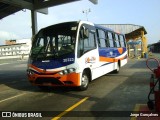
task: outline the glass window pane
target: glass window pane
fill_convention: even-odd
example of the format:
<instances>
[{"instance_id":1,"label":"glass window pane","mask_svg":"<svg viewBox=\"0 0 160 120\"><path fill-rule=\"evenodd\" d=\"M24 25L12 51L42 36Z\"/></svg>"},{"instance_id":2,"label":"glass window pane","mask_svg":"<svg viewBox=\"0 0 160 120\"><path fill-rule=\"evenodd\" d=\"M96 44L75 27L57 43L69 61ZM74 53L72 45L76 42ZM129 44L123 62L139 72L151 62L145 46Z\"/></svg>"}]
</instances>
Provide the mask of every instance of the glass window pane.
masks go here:
<instances>
[{"instance_id":1,"label":"glass window pane","mask_svg":"<svg viewBox=\"0 0 160 120\"><path fill-rule=\"evenodd\" d=\"M105 33L103 30L98 30L98 34L99 38L97 39L99 39L100 47L106 47L106 40L105 42L106 38Z\"/></svg>"},{"instance_id":2,"label":"glass window pane","mask_svg":"<svg viewBox=\"0 0 160 120\"><path fill-rule=\"evenodd\" d=\"M114 47L113 38L112 33L110 32L108 32L108 36L110 47Z\"/></svg>"},{"instance_id":3,"label":"glass window pane","mask_svg":"<svg viewBox=\"0 0 160 120\"><path fill-rule=\"evenodd\" d=\"M120 47L119 39L118 34L115 34L115 38L116 46L119 47Z\"/></svg>"},{"instance_id":4,"label":"glass window pane","mask_svg":"<svg viewBox=\"0 0 160 120\"><path fill-rule=\"evenodd\" d=\"M120 35L120 39L121 47L125 47L125 41L123 35Z\"/></svg>"}]
</instances>

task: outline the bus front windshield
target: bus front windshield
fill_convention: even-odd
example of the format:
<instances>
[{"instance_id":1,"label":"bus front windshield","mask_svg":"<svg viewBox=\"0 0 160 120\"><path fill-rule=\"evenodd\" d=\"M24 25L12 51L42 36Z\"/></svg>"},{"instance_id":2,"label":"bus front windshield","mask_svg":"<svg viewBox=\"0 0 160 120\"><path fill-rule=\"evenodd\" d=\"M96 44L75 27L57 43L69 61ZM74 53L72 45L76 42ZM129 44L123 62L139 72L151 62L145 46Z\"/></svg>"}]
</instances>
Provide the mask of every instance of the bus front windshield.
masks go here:
<instances>
[{"instance_id":1,"label":"bus front windshield","mask_svg":"<svg viewBox=\"0 0 160 120\"><path fill-rule=\"evenodd\" d=\"M31 51L31 57L34 59L58 58L68 54L74 54L75 48L76 37L77 29L77 24L75 23L62 23L64 24L59 24L51 26L41 30L36 36L33 42L32 48Z\"/></svg>"}]
</instances>

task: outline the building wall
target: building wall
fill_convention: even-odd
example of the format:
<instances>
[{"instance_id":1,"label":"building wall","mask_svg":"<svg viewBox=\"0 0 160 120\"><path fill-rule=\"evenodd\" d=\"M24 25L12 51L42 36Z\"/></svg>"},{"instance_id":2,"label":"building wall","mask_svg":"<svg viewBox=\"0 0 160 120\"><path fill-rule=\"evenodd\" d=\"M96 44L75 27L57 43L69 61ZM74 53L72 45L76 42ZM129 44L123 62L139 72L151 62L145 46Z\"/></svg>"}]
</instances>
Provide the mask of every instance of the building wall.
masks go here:
<instances>
[{"instance_id":1,"label":"building wall","mask_svg":"<svg viewBox=\"0 0 160 120\"><path fill-rule=\"evenodd\" d=\"M154 46L152 48L151 46L151 51L154 53L160 53L160 42L152 45Z\"/></svg>"},{"instance_id":2,"label":"building wall","mask_svg":"<svg viewBox=\"0 0 160 120\"><path fill-rule=\"evenodd\" d=\"M148 45L148 51L155 53L160 53L160 42L155 43L150 45Z\"/></svg>"},{"instance_id":3,"label":"building wall","mask_svg":"<svg viewBox=\"0 0 160 120\"><path fill-rule=\"evenodd\" d=\"M29 40L24 39L26 40L25 43L20 43L23 41L24 42L22 39L21 42L11 45L1 45L0 48L0 56L10 56L23 55L21 54L28 55L30 53L31 45L31 40L27 39ZM26 42L27 41L29 42Z\"/></svg>"}]
</instances>

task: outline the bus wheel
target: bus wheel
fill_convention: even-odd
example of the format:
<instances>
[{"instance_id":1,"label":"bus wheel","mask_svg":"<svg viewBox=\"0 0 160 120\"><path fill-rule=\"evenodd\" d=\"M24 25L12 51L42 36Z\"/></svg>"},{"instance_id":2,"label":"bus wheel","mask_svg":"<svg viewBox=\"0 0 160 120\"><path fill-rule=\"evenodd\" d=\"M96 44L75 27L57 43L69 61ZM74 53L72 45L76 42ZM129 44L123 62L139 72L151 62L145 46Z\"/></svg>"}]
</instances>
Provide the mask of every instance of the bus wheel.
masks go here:
<instances>
[{"instance_id":1,"label":"bus wheel","mask_svg":"<svg viewBox=\"0 0 160 120\"><path fill-rule=\"evenodd\" d=\"M89 79L88 75L84 72L83 72L81 80L81 86L78 88L82 91L83 91L87 89L89 84Z\"/></svg>"}]
</instances>

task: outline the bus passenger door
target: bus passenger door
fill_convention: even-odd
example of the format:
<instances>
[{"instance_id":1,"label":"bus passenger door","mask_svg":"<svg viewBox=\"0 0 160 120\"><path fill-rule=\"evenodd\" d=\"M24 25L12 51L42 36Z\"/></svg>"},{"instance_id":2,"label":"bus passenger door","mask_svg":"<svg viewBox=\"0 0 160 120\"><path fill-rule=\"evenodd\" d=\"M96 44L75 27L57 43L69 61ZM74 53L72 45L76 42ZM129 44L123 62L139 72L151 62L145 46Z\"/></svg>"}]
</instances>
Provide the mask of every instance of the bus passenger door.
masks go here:
<instances>
[{"instance_id":1,"label":"bus passenger door","mask_svg":"<svg viewBox=\"0 0 160 120\"><path fill-rule=\"evenodd\" d=\"M97 67L97 63L99 59L99 55L97 45L96 38L97 40L96 35L96 31L94 26L92 26L84 24L85 25L82 25L79 33L79 37L78 46L77 55L78 59L77 60L79 61L77 61L79 65L79 69L80 67L82 71L83 70L86 68L89 68L90 69L92 74L92 78L94 78L95 71Z\"/></svg>"}]
</instances>

